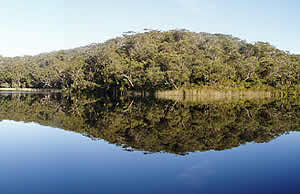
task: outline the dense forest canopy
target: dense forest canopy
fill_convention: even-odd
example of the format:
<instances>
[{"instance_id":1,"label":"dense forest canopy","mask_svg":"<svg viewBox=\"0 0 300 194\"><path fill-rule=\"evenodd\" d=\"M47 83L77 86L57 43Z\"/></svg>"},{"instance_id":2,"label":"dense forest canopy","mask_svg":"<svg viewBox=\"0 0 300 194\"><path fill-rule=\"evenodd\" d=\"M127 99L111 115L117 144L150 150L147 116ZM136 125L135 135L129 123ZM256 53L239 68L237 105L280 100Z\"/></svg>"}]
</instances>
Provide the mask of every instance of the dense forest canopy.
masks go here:
<instances>
[{"instance_id":1,"label":"dense forest canopy","mask_svg":"<svg viewBox=\"0 0 300 194\"><path fill-rule=\"evenodd\" d=\"M164 152L180 154L197 151L220 150L228 149L239 146L248 142L267 142L285 133L300 130L300 99L293 98L289 99L272 99L257 102L247 100L236 102L227 102L216 104L212 103L186 104L169 100L159 100L150 98L122 97L115 98L104 96L95 98L84 96L77 97L51 93L53 94L0 94L0 120L10 120L41 123L40 124L77 132L94 139L103 139L111 143L121 146L127 151L140 150L147 152Z\"/></svg>"},{"instance_id":2,"label":"dense forest canopy","mask_svg":"<svg viewBox=\"0 0 300 194\"><path fill-rule=\"evenodd\" d=\"M198 86L253 88L269 87L279 89L300 89L300 57L278 49L268 43L260 42L252 44L229 35L190 32L185 30L159 31L154 30L141 33L128 32L119 37L100 44L92 44L85 47L41 54L36 56L29 56L9 58L0 56L0 88L47 88L79 90L100 88L107 90L112 88L140 90L173 89L183 87L200 87Z\"/></svg>"}]
</instances>

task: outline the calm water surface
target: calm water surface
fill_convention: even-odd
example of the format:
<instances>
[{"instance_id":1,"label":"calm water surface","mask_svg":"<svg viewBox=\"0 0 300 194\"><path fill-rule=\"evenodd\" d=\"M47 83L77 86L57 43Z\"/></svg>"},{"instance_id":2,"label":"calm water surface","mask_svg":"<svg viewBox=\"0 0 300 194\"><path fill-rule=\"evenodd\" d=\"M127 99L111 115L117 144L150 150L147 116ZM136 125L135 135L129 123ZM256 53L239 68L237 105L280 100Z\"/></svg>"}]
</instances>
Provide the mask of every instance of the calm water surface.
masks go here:
<instances>
[{"instance_id":1,"label":"calm water surface","mask_svg":"<svg viewBox=\"0 0 300 194\"><path fill-rule=\"evenodd\" d=\"M256 102L244 101L239 103L193 104L181 104L177 102L151 99L127 98L112 99L107 97L90 98L65 96L57 94L0 94L0 193L6 194L15 193L84 194L95 193L107 194L124 193L133 194L150 193L164 194L233 193L300 193L300 143L299 122L300 106L298 100L269 100Z\"/></svg>"}]
</instances>

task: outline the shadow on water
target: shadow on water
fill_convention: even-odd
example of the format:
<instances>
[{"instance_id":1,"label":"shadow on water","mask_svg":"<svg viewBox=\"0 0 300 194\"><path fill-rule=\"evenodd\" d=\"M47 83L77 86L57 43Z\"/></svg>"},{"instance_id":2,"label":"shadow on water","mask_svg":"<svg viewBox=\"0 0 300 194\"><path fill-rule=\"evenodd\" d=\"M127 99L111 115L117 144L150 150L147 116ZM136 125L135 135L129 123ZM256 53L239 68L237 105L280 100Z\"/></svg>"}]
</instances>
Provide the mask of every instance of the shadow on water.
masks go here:
<instances>
[{"instance_id":1,"label":"shadow on water","mask_svg":"<svg viewBox=\"0 0 300 194\"><path fill-rule=\"evenodd\" d=\"M239 146L248 142L255 142L260 143L267 142L283 134L300 130L300 104L298 98L284 99L269 98L261 100L242 99L220 103L203 102L188 104L166 99L131 97L122 97L114 98L106 96L95 97L77 96L67 96L57 93L40 94L26 93L1 93L0 98L0 120L11 120L29 122L35 122L44 125L55 127L80 133L93 139L103 139L113 144L120 146L127 151L141 150L146 153L159 152L173 153L183 155L197 151L220 150L228 149Z\"/></svg>"}]
</instances>

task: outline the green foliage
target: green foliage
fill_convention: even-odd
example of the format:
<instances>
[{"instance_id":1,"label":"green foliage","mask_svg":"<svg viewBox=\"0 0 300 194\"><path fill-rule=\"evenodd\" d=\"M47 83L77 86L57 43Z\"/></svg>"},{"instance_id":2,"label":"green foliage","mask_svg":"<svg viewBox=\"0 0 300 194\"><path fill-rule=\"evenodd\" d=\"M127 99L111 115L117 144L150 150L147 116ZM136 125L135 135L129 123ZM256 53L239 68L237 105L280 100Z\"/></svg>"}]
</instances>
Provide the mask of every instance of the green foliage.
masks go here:
<instances>
[{"instance_id":1,"label":"green foliage","mask_svg":"<svg viewBox=\"0 0 300 194\"><path fill-rule=\"evenodd\" d=\"M271 87L279 89L292 90L299 88L300 82L300 55L293 55L279 50L267 43L259 42L251 44L231 36L220 34L196 33L183 30L172 30L170 31L148 31L144 33L126 33L121 37L109 40L102 44L94 44L75 49L48 53L35 56L29 56L9 58L0 57L0 87L33 88L52 88L77 90L101 88L108 91L114 88L122 90L150 90L206 86L229 88L236 87L244 88L261 87Z\"/></svg>"}]
</instances>

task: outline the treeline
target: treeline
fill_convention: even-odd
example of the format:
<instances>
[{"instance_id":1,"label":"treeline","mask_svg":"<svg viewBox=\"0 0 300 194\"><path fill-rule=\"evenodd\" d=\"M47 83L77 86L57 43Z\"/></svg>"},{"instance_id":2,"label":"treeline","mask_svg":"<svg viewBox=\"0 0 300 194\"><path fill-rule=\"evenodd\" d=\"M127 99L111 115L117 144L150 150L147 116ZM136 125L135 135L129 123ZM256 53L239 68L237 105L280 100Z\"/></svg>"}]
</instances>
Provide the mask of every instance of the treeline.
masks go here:
<instances>
[{"instance_id":1,"label":"treeline","mask_svg":"<svg viewBox=\"0 0 300 194\"><path fill-rule=\"evenodd\" d=\"M86 85L83 79L83 74L82 67L86 59L92 50L96 50L93 45L87 47L79 48L71 50L54 52L42 54L35 56L29 56L9 58L0 56L0 87L5 88L35 88L60 89L72 89L70 88L78 89L82 86Z\"/></svg>"},{"instance_id":2,"label":"treeline","mask_svg":"<svg viewBox=\"0 0 300 194\"><path fill-rule=\"evenodd\" d=\"M248 142L267 142L285 133L300 130L300 106L299 99L294 98L269 101L260 104L249 101L242 101L237 103L207 104L188 105L168 100L161 100L125 97L115 99L105 96L95 98L68 96L63 96L59 94L0 94L0 120L9 120L33 122L77 132L94 139L103 139L111 143L121 146L128 151L140 150L147 152L164 152L180 154L197 151L220 150L228 149L239 146Z\"/></svg>"},{"instance_id":3,"label":"treeline","mask_svg":"<svg viewBox=\"0 0 300 194\"><path fill-rule=\"evenodd\" d=\"M232 88L236 87L245 88L254 88L269 87L279 89L300 89L300 56L287 53L278 49L267 43L259 42L252 44L228 35L190 32L185 30L157 31L153 30L142 33L127 32L121 37L109 40L101 44L94 44L80 48L43 54L35 56L29 56L9 58L0 57L0 87L25 88L50 88L79 90L101 88L107 90L114 88L122 90L147 90L168 89L184 87L198 87L204 86Z\"/></svg>"}]
</instances>

